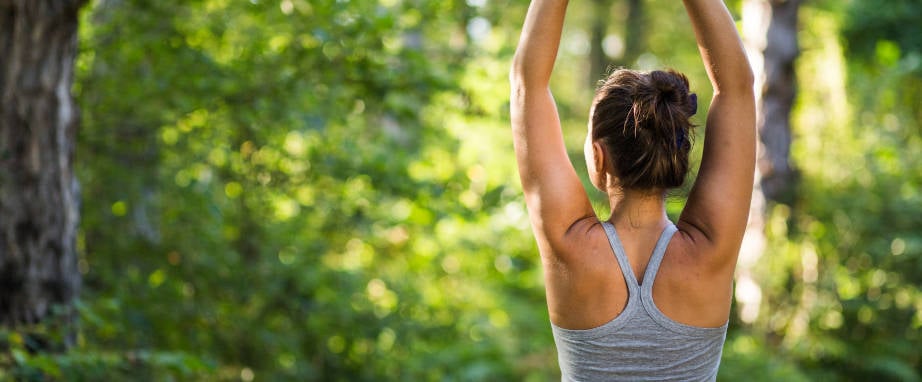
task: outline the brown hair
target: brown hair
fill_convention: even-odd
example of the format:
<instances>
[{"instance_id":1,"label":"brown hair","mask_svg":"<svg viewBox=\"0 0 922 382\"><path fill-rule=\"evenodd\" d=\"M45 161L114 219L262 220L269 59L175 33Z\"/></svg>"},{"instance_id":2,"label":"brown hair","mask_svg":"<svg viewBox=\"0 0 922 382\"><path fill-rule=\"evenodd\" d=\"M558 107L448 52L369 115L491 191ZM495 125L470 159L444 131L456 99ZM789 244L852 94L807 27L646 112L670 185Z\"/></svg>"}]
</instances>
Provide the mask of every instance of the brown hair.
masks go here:
<instances>
[{"instance_id":1,"label":"brown hair","mask_svg":"<svg viewBox=\"0 0 922 382\"><path fill-rule=\"evenodd\" d=\"M682 185L689 167L688 155L691 148L690 131L694 126L689 119L696 111L696 96L690 95L688 79L682 74L674 71L655 71L647 73L631 70L621 69L612 73L597 89L591 119L593 141L601 140L622 187L629 189L647 190L676 188Z\"/></svg>"}]
</instances>

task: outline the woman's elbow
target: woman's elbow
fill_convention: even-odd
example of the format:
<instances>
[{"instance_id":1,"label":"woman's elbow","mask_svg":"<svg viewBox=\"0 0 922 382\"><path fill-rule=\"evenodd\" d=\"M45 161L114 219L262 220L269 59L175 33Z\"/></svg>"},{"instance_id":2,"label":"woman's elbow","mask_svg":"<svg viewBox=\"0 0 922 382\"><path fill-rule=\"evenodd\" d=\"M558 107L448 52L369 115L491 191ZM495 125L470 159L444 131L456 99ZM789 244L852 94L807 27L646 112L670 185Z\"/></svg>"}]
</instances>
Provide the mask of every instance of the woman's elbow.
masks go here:
<instances>
[{"instance_id":1,"label":"woman's elbow","mask_svg":"<svg viewBox=\"0 0 922 382\"><path fill-rule=\"evenodd\" d=\"M739 83L740 90L746 92L754 94L755 90L755 78L754 73L751 67L747 64L741 71L739 78Z\"/></svg>"},{"instance_id":2,"label":"woman's elbow","mask_svg":"<svg viewBox=\"0 0 922 382\"><path fill-rule=\"evenodd\" d=\"M751 66L747 60L744 60L743 64L738 68L737 73L734 73L733 80L733 91L738 94L743 95L750 94L754 94L755 90L755 76Z\"/></svg>"},{"instance_id":3,"label":"woman's elbow","mask_svg":"<svg viewBox=\"0 0 922 382\"><path fill-rule=\"evenodd\" d=\"M513 85L513 90L517 87L522 87L527 82L526 80L529 68L527 64L523 58L516 54L513 59L510 67L509 76L509 80L511 85Z\"/></svg>"}]
</instances>

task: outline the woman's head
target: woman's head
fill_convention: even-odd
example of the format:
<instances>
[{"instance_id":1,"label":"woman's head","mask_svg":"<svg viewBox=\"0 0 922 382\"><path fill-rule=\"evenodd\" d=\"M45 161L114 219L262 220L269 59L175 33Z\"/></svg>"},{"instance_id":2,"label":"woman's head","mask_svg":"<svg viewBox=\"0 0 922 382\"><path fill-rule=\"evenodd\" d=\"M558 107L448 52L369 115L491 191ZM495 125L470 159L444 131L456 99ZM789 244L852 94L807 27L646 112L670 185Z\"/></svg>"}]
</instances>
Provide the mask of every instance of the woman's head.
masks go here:
<instances>
[{"instance_id":1,"label":"woman's head","mask_svg":"<svg viewBox=\"0 0 922 382\"><path fill-rule=\"evenodd\" d=\"M606 169L605 164L609 163L611 173L623 189L647 191L664 190L681 186L688 170L688 156L691 146L690 137L693 126L689 119L696 112L697 102L695 95L690 94L688 80L684 75L673 71L642 72L622 69L614 72L598 88L592 106L586 148L587 160L594 185L603 190L607 187L600 180Z\"/></svg>"}]
</instances>

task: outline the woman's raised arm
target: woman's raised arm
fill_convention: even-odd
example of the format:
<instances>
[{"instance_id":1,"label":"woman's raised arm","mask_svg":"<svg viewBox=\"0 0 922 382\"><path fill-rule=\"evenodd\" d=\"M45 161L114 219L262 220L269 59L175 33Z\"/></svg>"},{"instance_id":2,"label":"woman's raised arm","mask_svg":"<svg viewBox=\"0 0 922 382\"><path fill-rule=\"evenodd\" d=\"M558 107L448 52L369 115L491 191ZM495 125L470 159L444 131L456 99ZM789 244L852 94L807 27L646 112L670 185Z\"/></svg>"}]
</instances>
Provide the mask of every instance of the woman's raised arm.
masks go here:
<instances>
[{"instance_id":1,"label":"woman's raised arm","mask_svg":"<svg viewBox=\"0 0 922 382\"><path fill-rule=\"evenodd\" d=\"M595 215L588 198L570 161L564 145L559 118L549 87L549 81L557 54L567 4L567 0L533 0L529 8L510 72L511 96L511 115L515 149L520 176L533 229L543 256L558 255L566 252L566 236L574 224Z\"/></svg>"},{"instance_id":2,"label":"woman's raised arm","mask_svg":"<svg viewBox=\"0 0 922 382\"><path fill-rule=\"evenodd\" d=\"M701 254L709 255L715 266L723 268L734 266L745 228L750 205L755 163L756 131L753 75L741 41L729 11L721 0L683 0L694 29L702 59L715 92L707 117L703 155L698 175L677 225L692 238Z\"/></svg>"}]
</instances>

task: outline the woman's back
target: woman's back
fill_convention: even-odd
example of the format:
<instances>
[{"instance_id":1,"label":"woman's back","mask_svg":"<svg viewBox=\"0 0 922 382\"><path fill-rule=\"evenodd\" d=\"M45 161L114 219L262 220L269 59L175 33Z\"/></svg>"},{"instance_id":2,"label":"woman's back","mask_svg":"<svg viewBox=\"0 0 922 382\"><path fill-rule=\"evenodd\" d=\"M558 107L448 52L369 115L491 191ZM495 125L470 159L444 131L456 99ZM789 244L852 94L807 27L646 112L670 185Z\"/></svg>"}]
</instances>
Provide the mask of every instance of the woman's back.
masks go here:
<instances>
[{"instance_id":1,"label":"woman's back","mask_svg":"<svg viewBox=\"0 0 922 382\"><path fill-rule=\"evenodd\" d=\"M627 298L618 314L601 325L586 329L568 329L552 324L563 380L586 381L611 380L713 380L716 376L727 328L726 322L716 327L700 327L687 325L676 321L664 314L655 300L653 290L657 283L663 281L657 275L677 228L670 224L663 230L650 254L639 282L629 259L613 225L601 222L620 272L616 269L627 290ZM618 286L619 283L609 283L608 286Z\"/></svg>"},{"instance_id":2,"label":"woman's back","mask_svg":"<svg viewBox=\"0 0 922 382\"><path fill-rule=\"evenodd\" d=\"M564 328L573 329L587 329L597 327L608 322L623 310L628 300L629 284L623 267L630 267L631 276L641 285L650 285L647 271L662 233L670 226L675 227L671 222L643 231L633 229L629 224L614 228L628 265L622 265L611 242L611 235L604 226L612 223L587 220L584 227L574 226L574 231L582 231L581 237L575 237L569 249L552 264L545 264L544 270L551 321ZM678 227L665 247L652 283L651 297L661 311L670 319L685 325L704 327L719 327L726 323L731 301L730 274L714 269L698 255L686 235Z\"/></svg>"}]
</instances>

